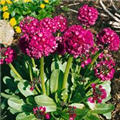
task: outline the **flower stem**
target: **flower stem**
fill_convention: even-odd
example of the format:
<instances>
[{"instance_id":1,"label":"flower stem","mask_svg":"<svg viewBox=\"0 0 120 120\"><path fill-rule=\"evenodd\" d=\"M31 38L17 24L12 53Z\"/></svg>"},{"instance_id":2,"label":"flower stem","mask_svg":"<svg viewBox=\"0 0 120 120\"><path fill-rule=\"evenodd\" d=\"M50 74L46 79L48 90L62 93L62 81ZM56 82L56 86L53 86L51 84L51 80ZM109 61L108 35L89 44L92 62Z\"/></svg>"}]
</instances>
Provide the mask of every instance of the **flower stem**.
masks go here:
<instances>
[{"instance_id":1,"label":"flower stem","mask_svg":"<svg viewBox=\"0 0 120 120\"><path fill-rule=\"evenodd\" d=\"M83 76L85 77L87 74L89 70L97 59L102 51L100 50L99 50L94 57L91 63L87 68Z\"/></svg>"},{"instance_id":2,"label":"flower stem","mask_svg":"<svg viewBox=\"0 0 120 120\"><path fill-rule=\"evenodd\" d=\"M7 65L9 65L9 66L18 78L22 79L21 75L20 75L11 63Z\"/></svg>"},{"instance_id":3,"label":"flower stem","mask_svg":"<svg viewBox=\"0 0 120 120\"><path fill-rule=\"evenodd\" d=\"M93 83L97 83L99 80L99 78L89 83L85 88L85 90Z\"/></svg>"},{"instance_id":4,"label":"flower stem","mask_svg":"<svg viewBox=\"0 0 120 120\"><path fill-rule=\"evenodd\" d=\"M68 60L67 64L64 75L63 82L62 90L64 90L66 87L68 76L71 65L72 64L73 56L70 55Z\"/></svg>"},{"instance_id":5,"label":"flower stem","mask_svg":"<svg viewBox=\"0 0 120 120\"><path fill-rule=\"evenodd\" d=\"M29 68L30 80L33 81L32 69L29 63ZM39 93L41 93L37 85L35 85L36 88Z\"/></svg>"},{"instance_id":6,"label":"flower stem","mask_svg":"<svg viewBox=\"0 0 120 120\"><path fill-rule=\"evenodd\" d=\"M34 58L31 58L32 64L34 68L36 67Z\"/></svg>"},{"instance_id":7,"label":"flower stem","mask_svg":"<svg viewBox=\"0 0 120 120\"><path fill-rule=\"evenodd\" d=\"M40 76L41 80L42 88L43 93L46 94L45 84L44 77L44 58L43 56L40 60Z\"/></svg>"}]
</instances>

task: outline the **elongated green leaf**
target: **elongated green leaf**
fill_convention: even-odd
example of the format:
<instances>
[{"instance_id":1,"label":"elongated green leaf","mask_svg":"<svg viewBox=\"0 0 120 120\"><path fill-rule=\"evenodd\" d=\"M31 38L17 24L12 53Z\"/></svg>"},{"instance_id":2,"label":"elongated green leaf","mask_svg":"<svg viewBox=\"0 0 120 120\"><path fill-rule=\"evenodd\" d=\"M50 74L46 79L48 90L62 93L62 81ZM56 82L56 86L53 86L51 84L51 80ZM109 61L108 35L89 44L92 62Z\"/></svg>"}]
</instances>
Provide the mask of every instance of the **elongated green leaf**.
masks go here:
<instances>
[{"instance_id":1,"label":"elongated green leaf","mask_svg":"<svg viewBox=\"0 0 120 120\"><path fill-rule=\"evenodd\" d=\"M37 120L37 118L35 118L35 115L30 113L21 113L17 115L16 120Z\"/></svg>"},{"instance_id":2,"label":"elongated green leaf","mask_svg":"<svg viewBox=\"0 0 120 120\"><path fill-rule=\"evenodd\" d=\"M103 104L98 104L94 110L91 111L94 113L102 114L110 112L113 110L114 110L114 105L110 104L101 103Z\"/></svg>"},{"instance_id":3,"label":"elongated green leaf","mask_svg":"<svg viewBox=\"0 0 120 120\"><path fill-rule=\"evenodd\" d=\"M97 114L92 114L91 112L85 116L84 120L100 120L100 119Z\"/></svg>"},{"instance_id":4,"label":"elongated green leaf","mask_svg":"<svg viewBox=\"0 0 120 120\"><path fill-rule=\"evenodd\" d=\"M53 71L51 75L50 81L50 85L51 93L53 93L57 91L57 90L60 91L62 87L63 79L63 72L61 70L57 69Z\"/></svg>"},{"instance_id":5,"label":"elongated green leaf","mask_svg":"<svg viewBox=\"0 0 120 120\"><path fill-rule=\"evenodd\" d=\"M7 76L6 75L3 79L3 82L8 86L10 90L14 92L17 88L17 85L14 81L14 80Z\"/></svg>"},{"instance_id":6,"label":"elongated green leaf","mask_svg":"<svg viewBox=\"0 0 120 120\"><path fill-rule=\"evenodd\" d=\"M2 92L1 95L3 97L7 99L12 98L20 98L18 96L14 95L10 95Z\"/></svg>"},{"instance_id":7,"label":"elongated green leaf","mask_svg":"<svg viewBox=\"0 0 120 120\"><path fill-rule=\"evenodd\" d=\"M49 97L45 95L38 95L40 96L36 96L35 99L36 103L40 106L45 106L46 108L46 110L47 112L56 111L56 105L52 98Z\"/></svg>"},{"instance_id":8,"label":"elongated green leaf","mask_svg":"<svg viewBox=\"0 0 120 120\"><path fill-rule=\"evenodd\" d=\"M84 108L84 104L76 103L73 103L68 106L72 106L75 107L79 109L83 109Z\"/></svg>"},{"instance_id":9,"label":"elongated green leaf","mask_svg":"<svg viewBox=\"0 0 120 120\"><path fill-rule=\"evenodd\" d=\"M102 115L106 117L106 119L107 119L111 120L111 116L112 118L111 113L112 112L109 112Z\"/></svg>"},{"instance_id":10,"label":"elongated green leaf","mask_svg":"<svg viewBox=\"0 0 120 120\"><path fill-rule=\"evenodd\" d=\"M20 113L22 110L22 106L25 105L24 101L22 99L14 98L9 98L8 101L8 105L12 108L19 111Z\"/></svg>"},{"instance_id":11,"label":"elongated green leaf","mask_svg":"<svg viewBox=\"0 0 120 120\"><path fill-rule=\"evenodd\" d=\"M25 80L18 83L18 88L22 94L26 97L33 95L37 95L37 94L36 90L31 91L30 88L29 82Z\"/></svg>"}]
</instances>

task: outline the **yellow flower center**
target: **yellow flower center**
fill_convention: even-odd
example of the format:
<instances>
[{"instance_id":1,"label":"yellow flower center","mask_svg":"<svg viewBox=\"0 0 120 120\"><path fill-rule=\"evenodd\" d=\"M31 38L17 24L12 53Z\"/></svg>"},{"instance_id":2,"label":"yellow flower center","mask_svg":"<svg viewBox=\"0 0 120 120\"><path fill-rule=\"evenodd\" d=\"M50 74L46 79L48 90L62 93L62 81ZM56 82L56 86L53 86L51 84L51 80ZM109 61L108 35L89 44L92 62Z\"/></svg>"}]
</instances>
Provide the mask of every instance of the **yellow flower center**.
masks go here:
<instances>
[{"instance_id":1,"label":"yellow flower center","mask_svg":"<svg viewBox=\"0 0 120 120\"><path fill-rule=\"evenodd\" d=\"M2 5L6 4L5 3L5 0L1 0L0 3Z\"/></svg>"}]
</instances>

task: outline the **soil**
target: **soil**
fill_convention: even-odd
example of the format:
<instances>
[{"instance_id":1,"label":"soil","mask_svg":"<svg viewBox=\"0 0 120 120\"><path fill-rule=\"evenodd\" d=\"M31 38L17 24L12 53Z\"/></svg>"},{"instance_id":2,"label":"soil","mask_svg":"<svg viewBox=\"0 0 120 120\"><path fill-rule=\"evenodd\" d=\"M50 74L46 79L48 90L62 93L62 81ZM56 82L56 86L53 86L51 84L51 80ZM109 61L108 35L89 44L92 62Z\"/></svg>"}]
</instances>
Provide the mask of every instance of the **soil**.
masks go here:
<instances>
[{"instance_id":1,"label":"soil","mask_svg":"<svg viewBox=\"0 0 120 120\"><path fill-rule=\"evenodd\" d=\"M81 24L80 23L77 19L77 13L81 5L86 4L86 3L97 8L99 12L99 17L96 23L98 23L93 27L89 29L93 30L91 31L96 34L97 32L106 27L111 27L113 29L108 23L112 20L113 22L113 20L110 16L106 15L107 17L102 16L101 14L106 14L102 9L98 1L99 0L92 1L94 0L62 0L62 1L59 6L56 7L56 12L54 13L54 17L57 13L57 15L61 14L67 17L69 25L77 24ZM117 52L113 53L113 57L115 58L116 62L116 68L115 66L116 71L113 79L112 80L112 85L111 83L112 90L111 92L112 96L111 100L108 102L115 105L115 108L113 112L112 113L112 119L110 120L120 120L120 50ZM114 13L116 12L110 2L111 1L103 0L104 2L104 3L111 12ZM120 7L120 0L117 1L119 2L114 2L115 5L118 9L119 11ZM118 29L114 29L118 34L119 36L120 34L120 28ZM102 120L106 120L102 115L101 118Z\"/></svg>"}]
</instances>

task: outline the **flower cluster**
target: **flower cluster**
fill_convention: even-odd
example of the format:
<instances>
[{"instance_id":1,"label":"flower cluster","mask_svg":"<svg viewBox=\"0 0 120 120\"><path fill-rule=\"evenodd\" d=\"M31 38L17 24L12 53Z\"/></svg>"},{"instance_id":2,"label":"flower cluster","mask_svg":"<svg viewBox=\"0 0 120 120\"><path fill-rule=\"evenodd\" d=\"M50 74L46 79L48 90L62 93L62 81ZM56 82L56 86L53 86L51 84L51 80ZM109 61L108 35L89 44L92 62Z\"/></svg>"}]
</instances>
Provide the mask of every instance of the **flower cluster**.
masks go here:
<instances>
[{"instance_id":1,"label":"flower cluster","mask_svg":"<svg viewBox=\"0 0 120 120\"><path fill-rule=\"evenodd\" d=\"M102 46L103 50L105 47L108 47L108 50L113 51L117 51L119 49L120 45L120 41L119 37L114 31L109 28L107 28L103 29L99 34L98 32L97 38L97 42L101 48Z\"/></svg>"},{"instance_id":2,"label":"flower cluster","mask_svg":"<svg viewBox=\"0 0 120 120\"><path fill-rule=\"evenodd\" d=\"M75 118L77 115L75 109L76 111L76 107L71 106L68 108L69 116L69 120L75 120Z\"/></svg>"},{"instance_id":3,"label":"flower cluster","mask_svg":"<svg viewBox=\"0 0 120 120\"><path fill-rule=\"evenodd\" d=\"M23 53L27 54L27 55L36 59L38 59L42 57L43 56L47 56L51 53L53 53L56 49L57 46L55 38L50 31L46 29L39 26L38 21L38 20L32 17L28 17L20 23L21 28L24 34L23 37L22 35L19 43L19 46Z\"/></svg>"},{"instance_id":4,"label":"flower cluster","mask_svg":"<svg viewBox=\"0 0 120 120\"><path fill-rule=\"evenodd\" d=\"M34 115L38 118L36 119L44 119L44 118L48 120L50 119L50 117L49 113L46 113L46 107L42 106L38 107L33 108Z\"/></svg>"},{"instance_id":5,"label":"flower cluster","mask_svg":"<svg viewBox=\"0 0 120 120\"><path fill-rule=\"evenodd\" d=\"M11 48L10 47L6 48L1 47L0 49L0 53L1 57L0 60L0 64L4 64L4 62L7 64L9 64L14 60L16 56L16 52Z\"/></svg>"},{"instance_id":6,"label":"flower cluster","mask_svg":"<svg viewBox=\"0 0 120 120\"><path fill-rule=\"evenodd\" d=\"M115 70L114 71L115 62L111 59L109 60L107 60L99 62L95 67L95 73L96 77L97 77L101 80L103 81L110 80L113 78Z\"/></svg>"},{"instance_id":7,"label":"flower cluster","mask_svg":"<svg viewBox=\"0 0 120 120\"><path fill-rule=\"evenodd\" d=\"M93 97L89 97L88 100L89 102L94 103L96 100L98 103L102 103L102 100L106 98L107 97L107 93L105 89L104 90L103 86L99 85L99 87L96 86L98 85L94 83L91 85L93 89Z\"/></svg>"},{"instance_id":8,"label":"flower cluster","mask_svg":"<svg viewBox=\"0 0 120 120\"><path fill-rule=\"evenodd\" d=\"M94 43L93 39L93 35L90 30L83 29L80 25L72 25L74 26L70 26L65 32L63 36L63 41L65 45L66 52L67 52L73 55L75 58L83 54L84 54L88 53L91 47L93 47Z\"/></svg>"},{"instance_id":9,"label":"flower cluster","mask_svg":"<svg viewBox=\"0 0 120 120\"><path fill-rule=\"evenodd\" d=\"M90 7L87 5L83 5L79 10L78 14L78 18L82 24L86 25L87 26L94 25L98 17L98 13L97 9L93 8L95 7Z\"/></svg>"},{"instance_id":10,"label":"flower cluster","mask_svg":"<svg viewBox=\"0 0 120 120\"><path fill-rule=\"evenodd\" d=\"M53 33L54 33L58 30L61 30L59 31L64 32L67 28L67 22L66 18L61 15L57 16L56 15L53 19L51 18L45 18L40 21L40 27L46 28L48 30Z\"/></svg>"}]
</instances>

